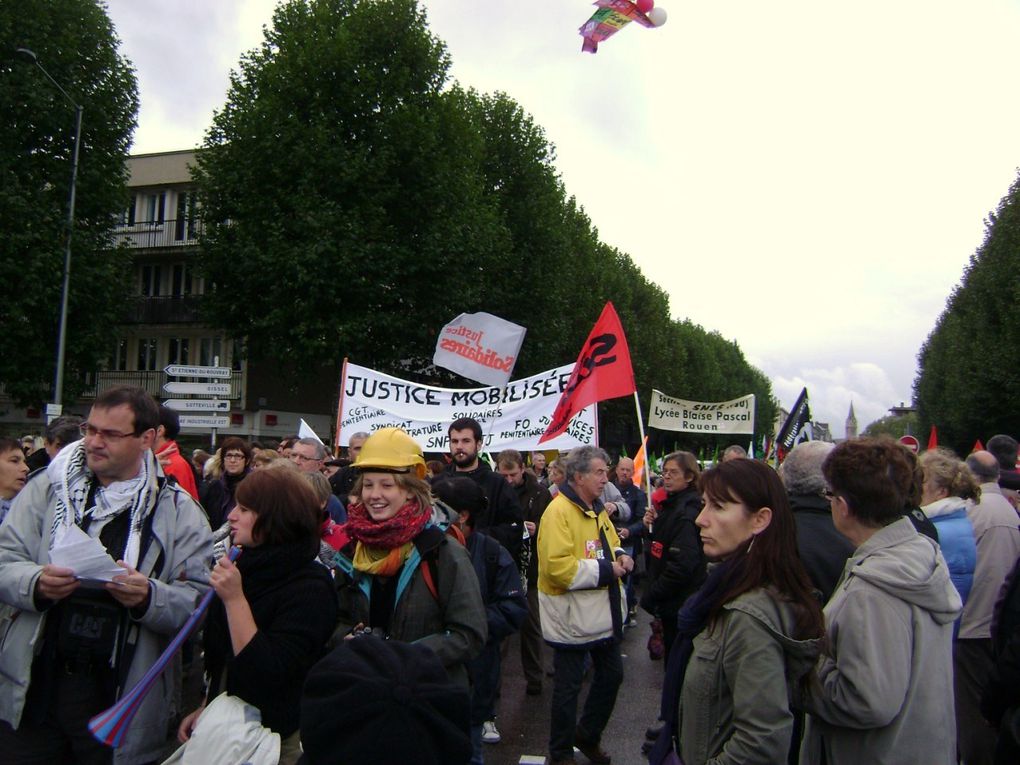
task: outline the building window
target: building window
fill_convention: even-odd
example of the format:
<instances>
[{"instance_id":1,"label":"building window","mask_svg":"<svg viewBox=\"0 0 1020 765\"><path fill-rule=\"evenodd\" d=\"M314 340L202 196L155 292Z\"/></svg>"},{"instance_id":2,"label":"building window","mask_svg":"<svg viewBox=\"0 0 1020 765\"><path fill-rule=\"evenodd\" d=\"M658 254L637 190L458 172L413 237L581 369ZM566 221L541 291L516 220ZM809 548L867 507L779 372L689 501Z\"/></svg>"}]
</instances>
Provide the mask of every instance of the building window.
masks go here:
<instances>
[{"instance_id":1,"label":"building window","mask_svg":"<svg viewBox=\"0 0 1020 765\"><path fill-rule=\"evenodd\" d=\"M138 339L137 369L140 371L151 371L157 369L156 353L157 351L157 342L155 338L142 339Z\"/></svg>"},{"instance_id":2,"label":"building window","mask_svg":"<svg viewBox=\"0 0 1020 765\"><path fill-rule=\"evenodd\" d=\"M168 364L176 364L187 365L189 362L189 350L190 342L188 338L170 338L168 345Z\"/></svg>"},{"instance_id":3,"label":"building window","mask_svg":"<svg viewBox=\"0 0 1020 765\"><path fill-rule=\"evenodd\" d=\"M161 292L161 280L162 270L160 265L143 265L141 268L141 294L144 296L158 296Z\"/></svg>"},{"instance_id":4,"label":"building window","mask_svg":"<svg viewBox=\"0 0 1020 765\"><path fill-rule=\"evenodd\" d=\"M125 371L127 368L127 339L118 339L115 343L111 357L109 366L111 370L118 371Z\"/></svg>"},{"instance_id":5,"label":"building window","mask_svg":"<svg viewBox=\"0 0 1020 765\"><path fill-rule=\"evenodd\" d=\"M150 223L164 223L166 195L165 192L157 194L147 194L144 199L145 207L145 222Z\"/></svg>"},{"instance_id":6,"label":"building window","mask_svg":"<svg viewBox=\"0 0 1020 765\"><path fill-rule=\"evenodd\" d=\"M219 364L221 360L221 338L217 337L205 337L200 339L200 356L199 365L204 366L214 366Z\"/></svg>"},{"instance_id":7,"label":"building window","mask_svg":"<svg viewBox=\"0 0 1020 765\"><path fill-rule=\"evenodd\" d=\"M191 272L186 264L176 264L172 266L171 295L175 297L186 296L192 294L192 283Z\"/></svg>"},{"instance_id":8,"label":"building window","mask_svg":"<svg viewBox=\"0 0 1020 765\"><path fill-rule=\"evenodd\" d=\"M233 371L241 371L241 343L237 340L233 340L231 348L231 366Z\"/></svg>"},{"instance_id":9,"label":"building window","mask_svg":"<svg viewBox=\"0 0 1020 765\"><path fill-rule=\"evenodd\" d=\"M177 206L175 228L175 240L180 241L190 240L196 238L197 232L197 204L195 192L180 191L177 195Z\"/></svg>"}]
</instances>

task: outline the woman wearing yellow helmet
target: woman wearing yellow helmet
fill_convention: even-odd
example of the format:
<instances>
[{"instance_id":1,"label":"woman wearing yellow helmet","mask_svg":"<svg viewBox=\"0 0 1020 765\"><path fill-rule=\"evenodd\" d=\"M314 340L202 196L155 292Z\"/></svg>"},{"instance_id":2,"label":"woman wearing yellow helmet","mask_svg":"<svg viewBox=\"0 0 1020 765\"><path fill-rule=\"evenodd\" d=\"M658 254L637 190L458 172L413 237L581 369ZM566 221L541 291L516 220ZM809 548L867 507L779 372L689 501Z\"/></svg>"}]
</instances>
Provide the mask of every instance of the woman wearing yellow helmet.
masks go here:
<instances>
[{"instance_id":1,"label":"woman wearing yellow helmet","mask_svg":"<svg viewBox=\"0 0 1020 765\"><path fill-rule=\"evenodd\" d=\"M425 478L426 468L421 447L400 428L385 428L368 437L354 465L360 472L351 494L358 499L349 505L346 530L352 541L338 553L338 584L341 606L341 629L350 629L353 634L369 630L389 638L428 646L438 655L452 677L467 683L466 663L477 654L486 640L486 614L472 565L465 548L433 522L433 500Z\"/></svg>"}]
</instances>

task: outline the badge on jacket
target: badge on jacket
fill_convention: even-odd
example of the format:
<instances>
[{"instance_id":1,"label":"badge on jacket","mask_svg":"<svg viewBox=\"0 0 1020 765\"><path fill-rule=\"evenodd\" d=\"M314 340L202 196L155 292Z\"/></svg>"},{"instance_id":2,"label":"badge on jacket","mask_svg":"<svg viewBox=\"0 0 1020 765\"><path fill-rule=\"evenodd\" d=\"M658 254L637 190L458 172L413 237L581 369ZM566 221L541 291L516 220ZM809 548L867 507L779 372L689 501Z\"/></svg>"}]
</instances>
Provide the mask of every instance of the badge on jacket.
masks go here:
<instances>
[{"instance_id":1,"label":"badge on jacket","mask_svg":"<svg viewBox=\"0 0 1020 765\"><path fill-rule=\"evenodd\" d=\"M604 557L604 551L603 551L600 540L586 540L585 545L585 555L586 559L602 560Z\"/></svg>"},{"instance_id":2,"label":"badge on jacket","mask_svg":"<svg viewBox=\"0 0 1020 765\"><path fill-rule=\"evenodd\" d=\"M661 541L656 541L651 544L650 553L653 557L658 559L662 557L664 547Z\"/></svg>"}]
</instances>

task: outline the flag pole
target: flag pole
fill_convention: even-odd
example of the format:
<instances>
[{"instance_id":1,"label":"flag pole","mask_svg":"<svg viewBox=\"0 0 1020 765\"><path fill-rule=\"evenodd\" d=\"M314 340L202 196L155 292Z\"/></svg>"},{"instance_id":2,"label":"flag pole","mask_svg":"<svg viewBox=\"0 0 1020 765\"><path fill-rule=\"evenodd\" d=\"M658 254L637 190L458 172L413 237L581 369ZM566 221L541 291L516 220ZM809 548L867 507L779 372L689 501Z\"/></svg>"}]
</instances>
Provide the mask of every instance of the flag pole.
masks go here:
<instances>
[{"instance_id":1,"label":"flag pole","mask_svg":"<svg viewBox=\"0 0 1020 765\"><path fill-rule=\"evenodd\" d=\"M644 429L638 392L635 385L634 397L639 428L640 440L641 444L646 444L646 437ZM652 494L650 481L651 465L651 460L649 459L647 445L645 445L645 461L646 467L644 472L647 500L650 504Z\"/></svg>"},{"instance_id":2,"label":"flag pole","mask_svg":"<svg viewBox=\"0 0 1020 765\"><path fill-rule=\"evenodd\" d=\"M334 443L334 456L339 458L343 405L345 393L348 361L348 357L345 356L343 360L339 396Z\"/></svg>"}]
</instances>

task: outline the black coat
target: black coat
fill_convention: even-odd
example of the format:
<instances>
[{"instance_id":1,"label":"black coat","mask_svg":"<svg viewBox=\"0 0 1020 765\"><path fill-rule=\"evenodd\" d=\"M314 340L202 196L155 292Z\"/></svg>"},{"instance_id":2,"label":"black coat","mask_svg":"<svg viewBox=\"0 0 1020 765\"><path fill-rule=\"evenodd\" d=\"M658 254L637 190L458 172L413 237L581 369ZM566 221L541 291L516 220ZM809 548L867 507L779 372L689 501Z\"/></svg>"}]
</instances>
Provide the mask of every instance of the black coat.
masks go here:
<instances>
[{"instance_id":1,"label":"black coat","mask_svg":"<svg viewBox=\"0 0 1020 765\"><path fill-rule=\"evenodd\" d=\"M237 561L245 595L258 629L254 638L234 657L224 605L217 597L213 601L205 627L204 642L206 668L210 678L208 699L225 690L260 709L263 724L286 738L298 729L301 691L308 671L325 653L325 647L338 622L338 606L335 590L328 570L317 561L318 539L315 544L260 546L246 549ZM221 675L226 669L226 686L221 688Z\"/></svg>"},{"instance_id":2,"label":"black coat","mask_svg":"<svg viewBox=\"0 0 1020 765\"><path fill-rule=\"evenodd\" d=\"M853 553L855 548L849 539L836 530L832 520L830 502L821 495L791 494L789 498L796 526L798 551L802 562L814 587L822 593L822 605L830 598L841 576L847 560Z\"/></svg>"},{"instance_id":3,"label":"black coat","mask_svg":"<svg viewBox=\"0 0 1020 765\"><path fill-rule=\"evenodd\" d=\"M515 561L519 559L523 536L523 512L513 488L503 476L493 472L487 463L479 459L477 468L469 471L458 471L453 463L446 468L445 475L453 477L457 476L470 478L481 487L488 500L488 508L475 519L475 527L497 540L511 555Z\"/></svg>"},{"instance_id":4,"label":"black coat","mask_svg":"<svg viewBox=\"0 0 1020 765\"><path fill-rule=\"evenodd\" d=\"M639 604L647 611L661 618L670 618L678 612L684 601L700 587L706 575L706 562L700 538L700 531L694 522L703 507L700 493L692 486L682 491L667 495L658 510L658 515L651 534L646 536L647 586Z\"/></svg>"},{"instance_id":5,"label":"black coat","mask_svg":"<svg viewBox=\"0 0 1020 765\"><path fill-rule=\"evenodd\" d=\"M512 487L523 512L523 520L536 523L536 531L528 541L530 548L530 553L527 557L527 569L525 573L529 588L537 585L538 567L538 557L535 548L535 542L543 513L552 499L549 490L541 484L537 478L526 470L523 474L523 481L521 485Z\"/></svg>"}]
</instances>

